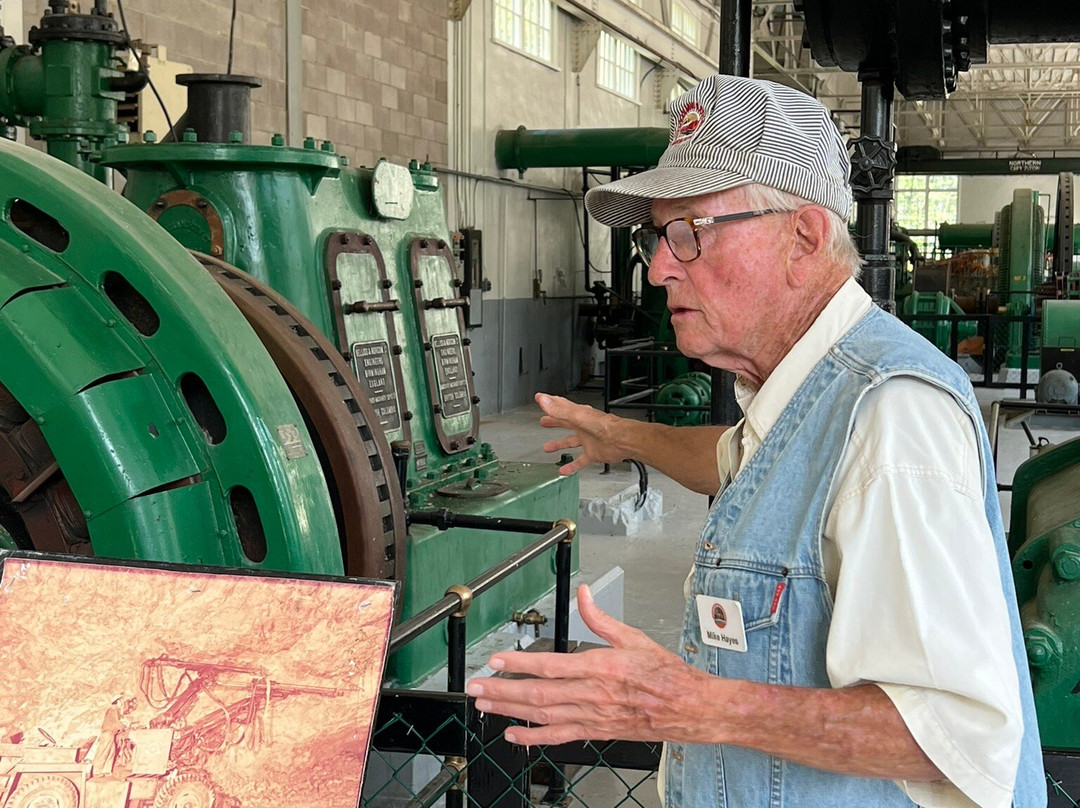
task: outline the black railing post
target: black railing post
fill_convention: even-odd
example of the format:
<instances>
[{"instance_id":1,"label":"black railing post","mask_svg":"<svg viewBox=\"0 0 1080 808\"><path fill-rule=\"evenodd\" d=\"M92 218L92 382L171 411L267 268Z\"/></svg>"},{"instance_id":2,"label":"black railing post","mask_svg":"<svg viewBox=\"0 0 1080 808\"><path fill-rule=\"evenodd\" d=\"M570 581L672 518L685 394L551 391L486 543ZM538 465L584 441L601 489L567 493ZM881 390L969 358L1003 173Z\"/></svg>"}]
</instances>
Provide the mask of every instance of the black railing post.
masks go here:
<instances>
[{"instance_id":1,"label":"black railing post","mask_svg":"<svg viewBox=\"0 0 1080 808\"><path fill-rule=\"evenodd\" d=\"M450 614L448 621L447 691L453 693L463 693L465 689L466 670L467 626L467 614L473 600L473 592L468 586L454 585L447 589L445 596L457 596L460 600L458 609ZM448 756L445 763L448 768L456 769L459 773L456 785L445 793L446 808L464 808L464 793L462 788L466 774L466 757Z\"/></svg>"},{"instance_id":2,"label":"black railing post","mask_svg":"<svg viewBox=\"0 0 1080 808\"><path fill-rule=\"evenodd\" d=\"M558 543L556 550L556 592L554 642L554 650L558 653L569 653L569 631L571 560L572 543L577 531L577 526L573 521L565 519L555 523L565 525L569 531L568 536ZM553 805L561 802L567 792L567 782L563 765L552 764L548 789L542 799L542 804Z\"/></svg>"},{"instance_id":3,"label":"black railing post","mask_svg":"<svg viewBox=\"0 0 1080 808\"><path fill-rule=\"evenodd\" d=\"M555 524L565 524L569 529L569 535L558 543L556 550L556 592L554 642L555 652L564 653L569 652L569 645L570 583L572 568L572 544L577 532L577 525L572 520L561 520Z\"/></svg>"}]
</instances>

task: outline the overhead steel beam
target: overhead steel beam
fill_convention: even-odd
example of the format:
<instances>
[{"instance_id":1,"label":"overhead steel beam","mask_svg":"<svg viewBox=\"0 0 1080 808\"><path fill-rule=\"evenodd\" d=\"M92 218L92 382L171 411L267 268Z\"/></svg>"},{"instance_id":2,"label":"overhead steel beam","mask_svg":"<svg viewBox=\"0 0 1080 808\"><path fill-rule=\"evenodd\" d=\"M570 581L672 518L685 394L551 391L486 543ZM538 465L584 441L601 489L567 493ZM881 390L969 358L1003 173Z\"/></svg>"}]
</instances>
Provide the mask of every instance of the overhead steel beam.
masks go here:
<instances>
[{"instance_id":1,"label":"overhead steel beam","mask_svg":"<svg viewBox=\"0 0 1080 808\"><path fill-rule=\"evenodd\" d=\"M902 150L898 155L897 174L937 174L971 176L983 175L1000 176L1020 174L1043 174L1080 173L1080 157L1072 158L953 158L921 159L917 157L908 158Z\"/></svg>"},{"instance_id":2,"label":"overhead steel beam","mask_svg":"<svg viewBox=\"0 0 1080 808\"><path fill-rule=\"evenodd\" d=\"M659 62L674 67L688 76L700 79L716 73L716 58L698 49L679 37L661 22L638 8L620 0L557 0L559 7L572 16L582 20L599 22L614 33L636 46L638 50Z\"/></svg>"}]
</instances>

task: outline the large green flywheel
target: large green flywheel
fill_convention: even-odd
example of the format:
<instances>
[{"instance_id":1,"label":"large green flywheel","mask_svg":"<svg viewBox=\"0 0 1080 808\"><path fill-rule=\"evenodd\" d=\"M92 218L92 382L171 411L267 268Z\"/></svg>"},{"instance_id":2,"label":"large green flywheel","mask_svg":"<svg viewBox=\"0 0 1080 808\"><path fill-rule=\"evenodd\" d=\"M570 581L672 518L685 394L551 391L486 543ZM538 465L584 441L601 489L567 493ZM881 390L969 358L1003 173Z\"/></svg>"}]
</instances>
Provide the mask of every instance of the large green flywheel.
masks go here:
<instances>
[{"instance_id":1,"label":"large green flywheel","mask_svg":"<svg viewBox=\"0 0 1080 808\"><path fill-rule=\"evenodd\" d=\"M131 204L86 175L26 147L0 140L0 545L117 557L341 574L342 554L333 507L313 440L284 380L252 329L212 277L174 239Z\"/></svg>"}]
</instances>

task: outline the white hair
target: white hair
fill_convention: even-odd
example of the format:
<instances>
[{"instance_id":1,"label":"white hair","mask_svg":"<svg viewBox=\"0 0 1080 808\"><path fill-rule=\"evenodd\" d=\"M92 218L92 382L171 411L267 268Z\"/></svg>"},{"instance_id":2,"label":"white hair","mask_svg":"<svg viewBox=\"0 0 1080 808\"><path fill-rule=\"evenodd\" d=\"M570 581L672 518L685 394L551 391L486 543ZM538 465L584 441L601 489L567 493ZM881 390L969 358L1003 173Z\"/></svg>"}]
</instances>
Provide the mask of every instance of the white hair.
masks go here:
<instances>
[{"instance_id":1,"label":"white hair","mask_svg":"<svg viewBox=\"0 0 1080 808\"><path fill-rule=\"evenodd\" d=\"M852 277L859 278L862 268L863 260L857 250L849 232L847 223L834 211L787 192L760 184L750 184L742 187L747 204L756 209L770 209L784 211L792 211L807 205L815 205L826 212L829 223L829 229L825 249L826 256L840 265L848 267Z\"/></svg>"}]
</instances>

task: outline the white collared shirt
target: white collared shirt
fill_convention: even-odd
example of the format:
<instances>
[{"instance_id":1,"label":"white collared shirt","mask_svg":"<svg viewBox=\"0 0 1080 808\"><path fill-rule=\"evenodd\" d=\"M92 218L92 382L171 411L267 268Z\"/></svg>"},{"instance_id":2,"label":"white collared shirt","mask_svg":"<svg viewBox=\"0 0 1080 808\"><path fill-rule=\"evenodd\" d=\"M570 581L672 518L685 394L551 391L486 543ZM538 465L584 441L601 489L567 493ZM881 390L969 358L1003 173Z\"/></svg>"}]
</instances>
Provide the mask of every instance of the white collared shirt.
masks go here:
<instances>
[{"instance_id":1,"label":"white collared shirt","mask_svg":"<svg viewBox=\"0 0 1080 808\"><path fill-rule=\"evenodd\" d=\"M912 377L893 378L867 393L860 404L827 513L821 554L835 605L825 654L832 687L874 682L890 697L920 747L950 781L938 783L898 782L912 800L928 808L1008 808L1023 730L1017 678L1010 643L1010 627L992 537L984 512L982 475L974 430L966 414L948 392ZM874 305L857 281L849 280L758 390L737 379L736 396L746 416L717 443L717 462L721 481L742 471L813 366Z\"/></svg>"}]
</instances>

